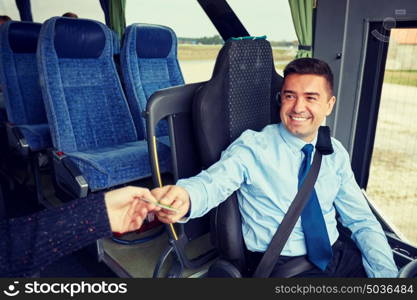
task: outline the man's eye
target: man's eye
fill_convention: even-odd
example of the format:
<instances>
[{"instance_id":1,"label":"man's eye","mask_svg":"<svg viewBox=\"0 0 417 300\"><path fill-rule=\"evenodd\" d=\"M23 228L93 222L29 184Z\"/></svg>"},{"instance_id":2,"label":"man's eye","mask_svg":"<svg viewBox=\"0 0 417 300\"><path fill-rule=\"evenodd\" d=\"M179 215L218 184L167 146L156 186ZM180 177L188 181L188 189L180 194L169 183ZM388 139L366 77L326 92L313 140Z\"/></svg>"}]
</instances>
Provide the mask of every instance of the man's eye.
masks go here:
<instances>
[{"instance_id":1,"label":"man's eye","mask_svg":"<svg viewBox=\"0 0 417 300\"><path fill-rule=\"evenodd\" d=\"M308 100L312 101L316 101L318 99L315 97L307 97Z\"/></svg>"},{"instance_id":2,"label":"man's eye","mask_svg":"<svg viewBox=\"0 0 417 300\"><path fill-rule=\"evenodd\" d=\"M295 99L295 96L293 95L287 94L289 95L285 95L284 98L284 99L289 100Z\"/></svg>"}]
</instances>

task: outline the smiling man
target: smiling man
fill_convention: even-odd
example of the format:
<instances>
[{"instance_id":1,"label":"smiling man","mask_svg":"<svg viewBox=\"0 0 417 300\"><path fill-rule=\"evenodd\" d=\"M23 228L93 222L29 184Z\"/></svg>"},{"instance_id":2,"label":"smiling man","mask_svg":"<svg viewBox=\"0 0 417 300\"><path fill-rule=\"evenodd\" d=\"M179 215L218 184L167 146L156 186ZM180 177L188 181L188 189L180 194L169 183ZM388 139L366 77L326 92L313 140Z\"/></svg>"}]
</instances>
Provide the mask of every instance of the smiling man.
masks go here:
<instances>
[{"instance_id":1,"label":"smiling man","mask_svg":"<svg viewBox=\"0 0 417 300\"><path fill-rule=\"evenodd\" d=\"M333 95L332 88L332 78L329 74L320 76L313 74L298 74L294 66L289 65L286 70L287 75L281 92L281 104L280 117L282 122L290 133L308 143L312 141L317 134L317 130L322 123L325 117L331 114L336 99Z\"/></svg>"},{"instance_id":2,"label":"smiling man","mask_svg":"<svg viewBox=\"0 0 417 300\"><path fill-rule=\"evenodd\" d=\"M248 261L252 270L256 267L294 198L311 164L311 158L314 154L318 131L326 116L330 115L336 100L333 94L333 76L330 68L325 62L310 58L301 58L288 64L284 71L284 82L281 92L280 124L267 125L261 132L247 130L223 152L220 160L209 168L194 177L178 181L177 185L154 189L152 193L162 203L179 209L176 213L162 209L157 214L160 221L167 223L171 223L201 216L219 204L236 190L242 219L242 228ZM381 226L372 213L354 178L348 154L340 142L332 138L334 154L323 156L320 172L308 202L285 245L271 276L278 276L280 268L296 257L305 256L314 266L298 274L299 277L395 277L398 271L393 259L393 255ZM336 212L339 214L342 224L352 232L351 238L341 236L337 228Z\"/></svg>"}]
</instances>

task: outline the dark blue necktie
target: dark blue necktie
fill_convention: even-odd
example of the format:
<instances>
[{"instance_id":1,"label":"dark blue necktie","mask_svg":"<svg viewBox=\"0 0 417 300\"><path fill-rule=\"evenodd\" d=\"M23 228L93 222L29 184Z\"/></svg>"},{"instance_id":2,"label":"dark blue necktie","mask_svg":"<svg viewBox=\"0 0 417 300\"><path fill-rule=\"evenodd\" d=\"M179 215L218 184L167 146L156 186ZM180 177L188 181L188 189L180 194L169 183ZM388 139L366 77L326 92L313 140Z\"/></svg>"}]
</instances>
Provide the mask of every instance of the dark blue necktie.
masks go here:
<instances>
[{"instance_id":1,"label":"dark blue necktie","mask_svg":"<svg viewBox=\"0 0 417 300\"><path fill-rule=\"evenodd\" d=\"M313 189L310 197L301 215L301 221L305 238L308 258L312 263L324 271L326 268L332 256L332 250L329 239L324 219L317 196L315 189ZM312 144L307 144L302 148L302 152L306 155L301 165L298 178L299 178L298 188L300 188L310 168L313 149L314 149Z\"/></svg>"}]
</instances>

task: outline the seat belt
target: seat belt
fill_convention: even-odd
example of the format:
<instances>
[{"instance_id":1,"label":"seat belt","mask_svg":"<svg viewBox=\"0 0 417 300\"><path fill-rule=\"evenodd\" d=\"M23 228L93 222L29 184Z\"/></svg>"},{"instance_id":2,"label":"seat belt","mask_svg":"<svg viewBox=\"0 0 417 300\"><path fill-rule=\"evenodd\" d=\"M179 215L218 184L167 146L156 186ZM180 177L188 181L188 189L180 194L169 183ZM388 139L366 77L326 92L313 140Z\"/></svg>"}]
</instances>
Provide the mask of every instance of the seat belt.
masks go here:
<instances>
[{"instance_id":1,"label":"seat belt","mask_svg":"<svg viewBox=\"0 0 417 300\"><path fill-rule=\"evenodd\" d=\"M267 278L270 276L273 269L279 258L281 252L306 204L309 199L318 175L320 169L322 158L322 154L319 149L316 148L315 154L313 160L313 162L302 186L297 193L293 201L283 219L272 239L267 249L259 263L252 277L263 278ZM297 270L299 271L291 276L293 276L309 268L311 265L306 258L302 265L303 270Z\"/></svg>"}]
</instances>

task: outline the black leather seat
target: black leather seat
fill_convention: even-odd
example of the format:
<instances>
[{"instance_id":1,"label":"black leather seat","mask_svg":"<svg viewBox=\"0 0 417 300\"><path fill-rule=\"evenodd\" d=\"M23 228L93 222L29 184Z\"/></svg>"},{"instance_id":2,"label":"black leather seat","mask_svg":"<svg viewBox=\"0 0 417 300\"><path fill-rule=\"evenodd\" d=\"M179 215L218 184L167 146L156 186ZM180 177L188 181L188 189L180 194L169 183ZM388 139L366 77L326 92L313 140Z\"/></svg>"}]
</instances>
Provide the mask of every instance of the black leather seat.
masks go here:
<instances>
[{"instance_id":1,"label":"black leather seat","mask_svg":"<svg viewBox=\"0 0 417 300\"><path fill-rule=\"evenodd\" d=\"M155 92L149 100L146 111L148 136L154 182L156 186L162 184L158 175L158 159L153 142L156 133L156 124L162 119L168 119L173 168L174 180L193 176L220 158L220 152L246 129L260 130L267 124L278 121L278 112L277 93L282 83L282 78L275 72L270 44L264 39L232 40L226 42L218 56L211 81L170 88ZM196 239L210 231L212 243L215 243L222 257L235 261L238 266L242 258L242 248L243 244L239 211L235 208L235 200L230 199L212 213L216 217L209 221L209 215L191 220L185 224L177 224L169 228L170 238L170 245L162 255L160 261L155 269L155 277L169 253L174 252L181 266L189 268L197 268L207 263L215 257L217 251L209 251L194 259L188 259L185 249L190 240ZM221 225L231 218L227 232L222 227L217 234L216 227ZM236 240L237 236L241 240L229 244L230 240ZM170 274L178 275L182 268ZM213 220L217 226L208 226Z\"/></svg>"},{"instance_id":2,"label":"black leather seat","mask_svg":"<svg viewBox=\"0 0 417 300\"><path fill-rule=\"evenodd\" d=\"M226 42L218 56L212 78L196 93L193 103L193 118L195 138L197 142L203 167L206 168L219 160L221 152L243 132L248 129L259 131L267 125L279 121L278 92L281 87L283 79L275 72L271 46L265 39L233 39ZM241 227L241 218L237 201L236 192L224 202L212 211L212 239L220 254L220 259L211 266L209 273L209 277L239 277L247 275L244 253L244 245Z\"/></svg>"}]
</instances>

